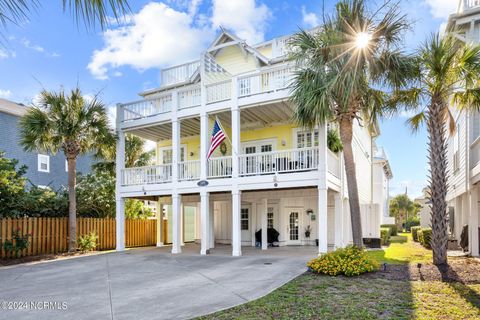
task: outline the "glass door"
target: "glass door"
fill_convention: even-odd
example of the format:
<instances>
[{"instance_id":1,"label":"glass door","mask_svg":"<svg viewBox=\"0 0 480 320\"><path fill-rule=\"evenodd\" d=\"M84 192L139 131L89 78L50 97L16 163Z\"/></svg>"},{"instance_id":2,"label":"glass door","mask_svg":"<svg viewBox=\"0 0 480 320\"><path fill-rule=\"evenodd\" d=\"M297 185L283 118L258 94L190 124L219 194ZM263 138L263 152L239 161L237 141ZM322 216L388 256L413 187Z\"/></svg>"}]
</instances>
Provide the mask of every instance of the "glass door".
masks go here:
<instances>
[{"instance_id":1,"label":"glass door","mask_svg":"<svg viewBox=\"0 0 480 320\"><path fill-rule=\"evenodd\" d=\"M291 211L289 215L288 234L289 236L288 241L289 239L288 244L300 244L299 229L300 231L299 211L297 210L295 211Z\"/></svg>"}]
</instances>

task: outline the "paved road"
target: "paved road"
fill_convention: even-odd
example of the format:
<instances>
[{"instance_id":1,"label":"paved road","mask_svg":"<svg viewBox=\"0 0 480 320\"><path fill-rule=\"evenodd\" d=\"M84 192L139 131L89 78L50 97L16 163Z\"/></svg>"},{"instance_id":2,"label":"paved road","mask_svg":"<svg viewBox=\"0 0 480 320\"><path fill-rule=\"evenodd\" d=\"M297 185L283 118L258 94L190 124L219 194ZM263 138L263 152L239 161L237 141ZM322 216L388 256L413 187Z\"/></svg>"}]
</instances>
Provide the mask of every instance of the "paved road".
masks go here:
<instances>
[{"instance_id":1,"label":"paved road","mask_svg":"<svg viewBox=\"0 0 480 320\"><path fill-rule=\"evenodd\" d=\"M129 250L121 253L111 253L37 264L0 268L0 301L19 302L35 302L36 308L41 308L43 302L56 302L59 310L2 310L0 304L0 319L172 319L185 319L227 308L261 297L305 271L305 262L315 255L315 247L287 247L270 249L265 252L254 248L244 248L244 257L230 257L230 246L219 247L207 256L198 256L199 248L195 245L187 245L181 255L170 255L168 247Z\"/></svg>"}]
</instances>

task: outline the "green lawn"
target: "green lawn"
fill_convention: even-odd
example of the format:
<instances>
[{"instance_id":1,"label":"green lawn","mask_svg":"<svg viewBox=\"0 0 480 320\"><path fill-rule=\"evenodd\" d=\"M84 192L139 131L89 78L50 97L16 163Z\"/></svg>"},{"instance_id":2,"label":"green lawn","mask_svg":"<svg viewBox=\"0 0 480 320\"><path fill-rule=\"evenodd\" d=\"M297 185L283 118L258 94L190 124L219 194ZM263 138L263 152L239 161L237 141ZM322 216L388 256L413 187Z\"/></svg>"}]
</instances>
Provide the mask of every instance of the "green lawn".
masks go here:
<instances>
[{"instance_id":1,"label":"green lawn","mask_svg":"<svg viewBox=\"0 0 480 320\"><path fill-rule=\"evenodd\" d=\"M480 319L480 284L466 285L457 283L451 284L438 281L407 281L389 280L364 276L348 278L341 276L335 277L314 275L310 273L306 273L268 295L255 301L207 316L200 319L385 319ZM378 251L370 251L369 255L387 263L401 264L431 261L431 252L412 242L411 237L403 234L408 237L406 243L394 243L384 250Z\"/></svg>"},{"instance_id":2,"label":"green lawn","mask_svg":"<svg viewBox=\"0 0 480 320\"><path fill-rule=\"evenodd\" d=\"M373 250L368 252L369 256L376 259L377 261L381 263L400 264L416 262L421 262L423 263L432 261L432 254L431 250L427 250L419 244L414 242L413 241L410 233L403 233L398 236L406 238L407 242L402 242L398 241L390 244L388 248L381 250Z\"/></svg>"}]
</instances>

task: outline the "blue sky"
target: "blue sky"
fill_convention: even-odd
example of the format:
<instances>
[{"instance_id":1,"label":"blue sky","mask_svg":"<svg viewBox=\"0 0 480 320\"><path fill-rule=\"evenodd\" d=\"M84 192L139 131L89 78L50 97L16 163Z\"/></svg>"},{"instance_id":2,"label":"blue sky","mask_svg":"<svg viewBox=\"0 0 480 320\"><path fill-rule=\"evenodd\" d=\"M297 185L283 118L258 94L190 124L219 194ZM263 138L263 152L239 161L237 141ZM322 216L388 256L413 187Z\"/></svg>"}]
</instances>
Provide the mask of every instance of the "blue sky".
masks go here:
<instances>
[{"instance_id":1,"label":"blue sky","mask_svg":"<svg viewBox=\"0 0 480 320\"><path fill-rule=\"evenodd\" d=\"M61 86L72 88L78 83L86 95L92 95L100 91L104 102L110 106L112 116L115 103L136 100L140 91L159 86L159 70L163 67L197 58L199 53L212 41L220 25L226 27L252 43L295 32L299 27L310 28L321 21L323 5L327 13L331 11L335 2L330 0L320 1L238 0L191 0L131 1L132 14L120 23L112 21L108 30L86 30L82 24L77 25L69 13L63 14L60 0L42 2L42 7L31 14L30 20L18 26L10 25L2 32L4 39L0 51L0 97L27 104L33 101L41 89L57 90ZM413 136L405 124L406 115L382 121L381 128L382 134L377 143L384 146L390 160L394 175L391 193L403 192L407 186L411 196L417 196L425 184L427 171L425 129ZM412 31L407 36L405 42L406 50L413 50L431 33L439 30L456 7L456 0L401 0L401 6L412 22Z\"/></svg>"}]
</instances>

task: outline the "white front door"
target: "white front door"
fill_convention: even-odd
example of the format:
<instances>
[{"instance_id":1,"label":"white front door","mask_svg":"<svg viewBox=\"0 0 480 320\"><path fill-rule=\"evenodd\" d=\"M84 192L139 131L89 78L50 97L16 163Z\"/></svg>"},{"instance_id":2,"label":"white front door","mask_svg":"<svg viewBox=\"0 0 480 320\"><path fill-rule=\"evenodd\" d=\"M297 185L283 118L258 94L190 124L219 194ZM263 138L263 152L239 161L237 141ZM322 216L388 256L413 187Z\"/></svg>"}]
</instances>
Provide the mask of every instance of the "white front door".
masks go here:
<instances>
[{"instance_id":1,"label":"white front door","mask_svg":"<svg viewBox=\"0 0 480 320\"><path fill-rule=\"evenodd\" d=\"M251 207L249 206L242 206L241 209L240 223L241 225L241 240L242 244L247 243L251 245L251 238L252 240L251 230L252 226L251 225Z\"/></svg>"},{"instance_id":2,"label":"white front door","mask_svg":"<svg viewBox=\"0 0 480 320\"><path fill-rule=\"evenodd\" d=\"M287 223L287 244L292 245L297 245L301 244L301 241L300 241L302 229L300 213L303 211L298 208L293 208L295 209L290 209L286 212L288 212Z\"/></svg>"},{"instance_id":3,"label":"white front door","mask_svg":"<svg viewBox=\"0 0 480 320\"><path fill-rule=\"evenodd\" d=\"M271 168L271 157L267 156L255 155L253 154L267 153L275 150L275 140L259 140L257 141L252 141L246 142L242 144L243 154L252 154L252 156L247 157L244 159L245 163L243 164L242 173L249 174L257 174L268 172Z\"/></svg>"}]
</instances>

